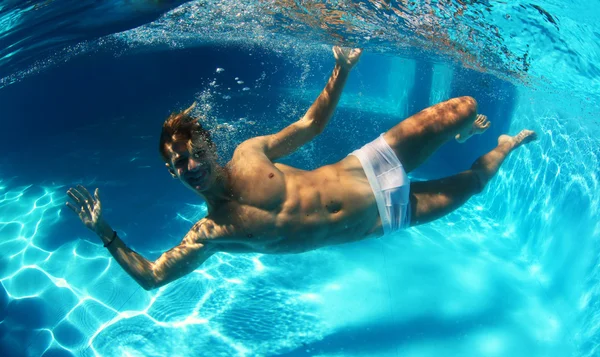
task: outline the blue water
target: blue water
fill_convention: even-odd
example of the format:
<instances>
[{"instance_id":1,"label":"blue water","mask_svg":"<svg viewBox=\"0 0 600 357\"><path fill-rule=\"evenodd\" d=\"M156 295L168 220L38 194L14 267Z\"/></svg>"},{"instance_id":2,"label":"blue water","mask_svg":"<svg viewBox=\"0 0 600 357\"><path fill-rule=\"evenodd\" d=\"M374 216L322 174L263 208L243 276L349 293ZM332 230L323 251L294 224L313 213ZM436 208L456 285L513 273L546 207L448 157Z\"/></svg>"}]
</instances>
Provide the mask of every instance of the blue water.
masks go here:
<instances>
[{"instance_id":1,"label":"blue water","mask_svg":"<svg viewBox=\"0 0 600 357\"><path fill-rule=\"evenodd\" d=\"M534 4L522 2L431 2L427 4L377 1L333 2L246 2L238 5L223 1L161 2L157 1L67 2L8 1L0 5L0 113L2 119L0 169L0 356L325 356L600 356L600 273L599 102L600 92L598 3L579 1L569 4L548 0ZM495 147L497 136L530 127L540 138L510 155L483 193L452 214L437 221L387 237L331 247L297 255L217 254L193 273L158 290L144 291L118 266L99 241L64 205L68 188L78 183L100 190L106 219L132 249L152 260L178 243L194 222L207 213L205 204L168 175L158 154L158 134L164 117L197 101L218 146L221 162L226 162L236 145L249 137L275 132L300 117L325 84L333 65L330 45L344 43L366 49L350 78L337 111L324 133L282 162L308 170L338 160L416 111L454 96L472 95L492 122L492 128L464 144L448 143L411 175L415 180L442 177L467 169L475 158Z\"/></svg>"}]
</instances>

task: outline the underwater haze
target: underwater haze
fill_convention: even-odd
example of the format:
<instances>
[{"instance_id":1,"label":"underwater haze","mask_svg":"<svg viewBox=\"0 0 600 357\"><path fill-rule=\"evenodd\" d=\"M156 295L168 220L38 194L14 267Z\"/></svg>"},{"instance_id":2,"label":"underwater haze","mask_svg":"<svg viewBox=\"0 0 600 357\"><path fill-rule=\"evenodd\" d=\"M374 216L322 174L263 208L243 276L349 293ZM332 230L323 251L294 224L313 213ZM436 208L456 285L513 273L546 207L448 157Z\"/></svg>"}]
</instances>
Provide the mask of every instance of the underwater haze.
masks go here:
<instances>
[{"instance_id":1,"label":"underwater haze","mask_svg":"<svg viewBox=\"0 0 600 357\"><path fill-rule=\"evenodd\" d=\"M600 357L600 136L600 3L596 1L393 1L146 1L136 0L88 1L7 1L0 3L0 333L0 356L109 356L428 357L432 356ZM228 161L236 145L253 136L274 133L301 117L323 89L335 63L331 46L362 47L363 54L350 76L334 117L321 135L281 162L307 170L338 161L409 116L433 104L458 96L473 96L493 126L463 144L450 141L409 177L415 180L440 178L466 170L474 160L497 145L497 136L526 128L536 131L539 139L513 152L484 191L447 217L388 236L291 255L216 254L191 274L158 289L146 292L123 270L93 233L65 206L67 189L77 184L100 189L105 218L129 247L152 261L179 243L194 223L208 213L205 203L168 174L157 148L161 125L168 115L198 102L195 112L214 137L221 163Z\"/></svg>"}]
</instances>

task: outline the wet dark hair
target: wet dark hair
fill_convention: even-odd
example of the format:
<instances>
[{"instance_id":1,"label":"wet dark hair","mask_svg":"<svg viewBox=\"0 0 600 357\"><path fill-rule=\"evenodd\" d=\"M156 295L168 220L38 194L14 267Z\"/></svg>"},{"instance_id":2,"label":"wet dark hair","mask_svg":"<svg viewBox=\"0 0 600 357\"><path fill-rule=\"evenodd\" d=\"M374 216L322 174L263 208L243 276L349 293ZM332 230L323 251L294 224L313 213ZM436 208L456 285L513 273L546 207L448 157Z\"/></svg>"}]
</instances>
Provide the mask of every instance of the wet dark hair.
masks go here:
<instances>
[{"instance_id":1,"label":"wet dark hair","mask_svg":"<svg viewBox=\"0 0 600 357\"><path fill-rule=\"evenodd\" d=\"M164 161L169 163L170 158L166 150L166 144L172 143L176 141L182 141L187 143L188 149L193 154L194 148L201 142L205 142L210 149L214 150L215 146L211 138L209 131L202 127L198 119L194 117L190 114L196 103L188 108L178 113L173 113L164 121L159 141L159 151Z\"/></svg>"}]
</instances>

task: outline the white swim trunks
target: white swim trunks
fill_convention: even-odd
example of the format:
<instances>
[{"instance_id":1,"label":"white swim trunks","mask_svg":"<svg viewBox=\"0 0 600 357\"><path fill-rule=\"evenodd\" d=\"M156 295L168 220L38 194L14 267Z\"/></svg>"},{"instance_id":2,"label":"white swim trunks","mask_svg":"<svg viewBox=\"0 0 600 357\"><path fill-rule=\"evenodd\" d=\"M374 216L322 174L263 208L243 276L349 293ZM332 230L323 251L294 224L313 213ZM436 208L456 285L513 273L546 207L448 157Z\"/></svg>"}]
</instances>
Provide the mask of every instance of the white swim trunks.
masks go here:
<instances>
[{"instance_id":1,"label":"white swim trunks","mask_svg":"<svg viewBox=\"0 0 600 357\"><path fill-rule=\"evenodd\" d=\"M384 232L386 235L402 229L407 228L410 224L411 214L409 194L410 192L410 181L401 163L392 149L387 143L382 133L377 139L352 152L348 155L354 155L359 159L374 193Z\"/></svg>"}]
</instances>

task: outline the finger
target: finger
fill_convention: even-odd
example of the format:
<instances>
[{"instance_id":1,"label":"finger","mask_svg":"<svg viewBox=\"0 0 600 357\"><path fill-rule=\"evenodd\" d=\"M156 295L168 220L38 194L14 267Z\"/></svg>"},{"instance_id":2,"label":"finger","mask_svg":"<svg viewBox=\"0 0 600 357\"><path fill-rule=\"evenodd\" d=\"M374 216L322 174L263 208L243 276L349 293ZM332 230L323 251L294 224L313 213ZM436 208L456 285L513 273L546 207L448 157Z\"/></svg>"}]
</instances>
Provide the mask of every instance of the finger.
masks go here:
<instances>
[{"instance_id":1,"label":"finger","mask_svg":"<svg viewBox=\"0 0 600 357\"><path fill-rule=\"evenodd\" d=\"M487 125L486 123L485 128L487 128L491 126L491 122L487 122Z\"/></svg>"},{"instance_id":2,"label":"finger","mask_svg":"<svg viewBox=\"0 0 600 357\"><path fill-rule=\"evenodd\" d=\"M69 202L66 202L66 206L70 208L75 214L79 214L80 210L77 208L76 207L76 206Z\"/></svg>"},{"instance_id":3,"label":"finger","mask_svg":"<svg viewBox=\"0 0 600 357\"><path fill-rule=\"evenodd\" d=\"M84 186L80 185L78 185L78 189L79 187L81 191L85 198L91 202L93 202L93 198L89 192Z\"/></svg>"},{"instance_id":4,"label":"finger","mask_svg":"<svg viewBox=\"0 0 600 357\"><path fill-rule=\"evenodd\" d=\"M68 191L70 191L71 195L76 201L79 205L84 204L85 200L85 199L84 195L75 188L72 188Z\"/></svg>"},{"instance_id":5,"label":"finger","mask_svg":"<svg viewBox=\"0 0 600 357\"><path fill-rule=\"evenodd\" d=\"M75 201L80 204L81 204L81 201L79 197L72 191L74 189L69 189L67 192L68 196L69 196Z\"/></svg>"},{"instance_id":6,"label":"finger","mask_svg":"<svg viewBox=\"0 0 600 357\"><path fill-rule=\"evenodd\" d=\"M92 215L85 207L81 207L81 208L78 213L81 220L85 222L87 220L91 220Z\"/></svg>"},{"instance_id":7,"label":"finger","mask_svg":"<svg viewBox=\"0 0 600 357\"><path fill-rule=\"evenodd\" d=\"M86 200L84 206L87 211L90 215L94 212L94 202L92 201Z\"/></svg>"},{"instance_id":8,"label":"finger","mask_svg":"<svg viewBox=\"0 0 600 357\"><path fill-rule=\"evenodd\" d=\"M94 191L94 196L96 200L96 204L98 209L101 209L101 201L99 195L99 188L96 188L95 193Z\"/></svg>"},{"instance_id":9,"label":"finger","mask_svg":"<svg viewBox=\"0 0 600 357\"><path fill-rule=\"evenodd\" d=\"M341 55L341 48L339 46L335 46L333 49L334 55L334 56L337 60Z\"/></svg>"},{"instance_id":10,"label":"finger","mask_svg":"<svg viewBox=\"0 0 600 357\"><path fill-rule=\"evenodd\" d=\"M93 200L87 191L83 186L79 185L77 187L84 190L82 191L88 194L86 195L83 193L76 189L71 189L75 192L72 192L77 196L78 200L78 204L83 208L85 208L85 210L88 214L92 212L93 210Z\"/></svg>"},{"instance_id":11,"label":"finger","mask_svg":"<svg viewBox=\"0 0 600 357\"><path fill-rule=\"evenodd\" d=\"M89 191L85 190L84 193L85 199L83 203L83 204L89 213L91 214L94 210L95 201L89 192Z\"/></svg>"}]
</instances>

